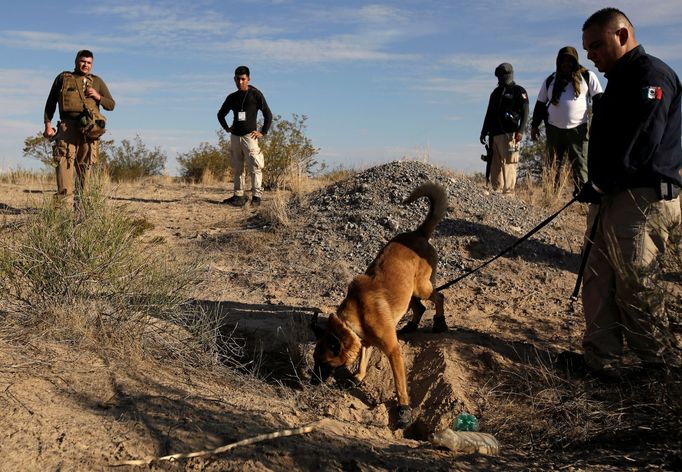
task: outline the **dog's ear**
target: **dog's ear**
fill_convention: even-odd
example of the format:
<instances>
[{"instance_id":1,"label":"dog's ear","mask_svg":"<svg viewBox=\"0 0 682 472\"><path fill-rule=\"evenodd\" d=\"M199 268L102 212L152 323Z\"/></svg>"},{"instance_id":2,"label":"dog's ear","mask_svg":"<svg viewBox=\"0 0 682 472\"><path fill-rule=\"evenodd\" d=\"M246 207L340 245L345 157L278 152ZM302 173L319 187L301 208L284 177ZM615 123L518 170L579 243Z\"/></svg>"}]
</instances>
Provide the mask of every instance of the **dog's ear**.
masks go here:
<instances>
[{"instance_id":1,"label":"dog's ear","mask_svg":"<svg viewBox=\"0 0 682 472\"><path fill-rule=\"evenodd\" d=\"M319 312L315 312L315 313L311 322L310 327L314 333L317 340L318 339L319 340L324 334L325 333L325 329L324 329L317 324L317 321L319 316Z\"/></svg>"}]
</instances>

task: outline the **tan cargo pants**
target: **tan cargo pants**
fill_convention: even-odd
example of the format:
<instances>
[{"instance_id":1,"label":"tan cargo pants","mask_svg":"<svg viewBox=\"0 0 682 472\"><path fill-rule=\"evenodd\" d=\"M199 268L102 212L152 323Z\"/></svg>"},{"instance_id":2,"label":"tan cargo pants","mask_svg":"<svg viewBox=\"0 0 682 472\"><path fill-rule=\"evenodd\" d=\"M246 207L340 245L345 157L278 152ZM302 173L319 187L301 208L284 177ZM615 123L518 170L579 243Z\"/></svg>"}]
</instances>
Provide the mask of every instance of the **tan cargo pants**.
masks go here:
<instances>
[{"instance_id":1,"label":"tan cargo pants","mask_svg":"<svg viewBox=\"0 0 682 472\"><path fill-rule=\"evenodd\" d=\"M69 207L73 206L74 200L74 192L77 195L86 190L87 183L91 172L92 166L98 162L99 156L99 140L86 140L80 131L78 120L64 120L60 123L57 131L58 135L53 150L54 163L56 170L57 196L61 203ZM76 182L74 178L75 171Z\"/></svg>"},{"instance_id":2,"label":"tan cargo pants","mask_svg":"<svg viewBox=\"0 0 682 472\"><path fill-rule=\"evenodd\" d=\"M239 196L244 196L245 174L245 163L248 164L248 169L251 176L251 189L254 197L262 197L262 170L264 166L264 158L257 139L248 134L244 136L231 135L231 160L233 175L234 195Z\"/></svg>"},{"instance_id":3,"label":"tan cargo pants","mask_svg":"<svg viewBox=\"0 0 682 472\"><path fill-rule=\"evenodd\" d=\"M492 137L493 152L490 175L491 186L494 191L501 191L505 193L510 193L514 191L517 177L517 166L520 154L519 151L513 151L509 150L514 146L513 134L501 134Z\"/></svg>"},{"instance_id":4,"label":"tan cargo pants","mask_svg":"<svg viewBox=\"0 0 682 472\"><path fill-rule=\"evenodd\" d=\"M582 294L586 326L583 341L585 361L592 370L599 370L622 357L624 337L629 347L643 362L659 362L661 346L654 335L653 318L661 315L664 308L663 301L652 292L652 273L658 256L664 252L672 229L681 224L679 197L671 201L659 200L653 188L636 188L605 196L600 205L591 205L588 217L588 234L598 212L599 216L597 231L584 273L584 285Z\"/></svg>"}]
</instances>

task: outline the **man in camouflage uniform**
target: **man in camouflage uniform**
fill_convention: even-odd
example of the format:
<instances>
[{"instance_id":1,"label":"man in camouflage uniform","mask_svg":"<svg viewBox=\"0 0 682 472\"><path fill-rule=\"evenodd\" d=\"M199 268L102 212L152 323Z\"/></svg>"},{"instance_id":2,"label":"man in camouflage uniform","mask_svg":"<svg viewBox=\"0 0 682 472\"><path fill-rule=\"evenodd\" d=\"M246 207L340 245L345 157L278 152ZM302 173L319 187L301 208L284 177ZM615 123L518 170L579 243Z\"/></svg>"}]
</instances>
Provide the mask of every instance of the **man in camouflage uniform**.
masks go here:
<instances>
[{"instance_id":1,"label":"man in camouflage uniform","mask_svg":"<svg viewBox=\"0 0 682 472\"><path fill-rule=\"evenodd\" d=\"M44 112L44 137L55 139L54 152L54 160L56 171L58 198L70 207L74 200L74 190L80 192L84 190L92 165L97 164L99 152L99 139L87 138L81 131L81 120L84 109L99 109L100 104L105 110L114 110L115 102L103 80L98 76L91 74L93 63L93 55L91 51L81 50L76 55L74 72L61 72L55 79L47 99ZM60 121L56 130L52 126L52 121L57 105L59 106ZM74 168L78 181L74 189Z\"/></svg>"}]
</instances>

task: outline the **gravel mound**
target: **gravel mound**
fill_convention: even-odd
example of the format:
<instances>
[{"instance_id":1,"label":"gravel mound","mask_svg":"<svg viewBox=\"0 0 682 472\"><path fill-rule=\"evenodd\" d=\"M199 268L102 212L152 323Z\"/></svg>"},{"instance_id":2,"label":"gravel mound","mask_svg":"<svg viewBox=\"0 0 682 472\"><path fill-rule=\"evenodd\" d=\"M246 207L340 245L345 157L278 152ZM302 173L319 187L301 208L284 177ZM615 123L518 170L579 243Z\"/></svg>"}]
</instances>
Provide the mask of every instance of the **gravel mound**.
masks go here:
<instances>
[{"instance_id":1,"label":"gravel mound","mask_svg":"<svg viewBox=\"0 0 682 472\"><path fill-rule=\"evenodd\" d=\"M506 248L547 216L514 196L493 194L467 176L457 175L424 162L410 161L396 161L373 167L344 180L290 201L289 215L296 229L290 237L301 245L310 257L317 258L321 264L337 261L344 261L352 275L363 272L386 242L398 233L415 229L427 214L427 200L423 199L410 205L401 204L416 187L427 181L437 182L445 188L449 197L449 212L437 228L432 241L440 256L437 281L441 283L452 279ZM533 237L543 241L541 233ZM531 245L530 251L538 250Z\"/></svg>"}]
</instances>

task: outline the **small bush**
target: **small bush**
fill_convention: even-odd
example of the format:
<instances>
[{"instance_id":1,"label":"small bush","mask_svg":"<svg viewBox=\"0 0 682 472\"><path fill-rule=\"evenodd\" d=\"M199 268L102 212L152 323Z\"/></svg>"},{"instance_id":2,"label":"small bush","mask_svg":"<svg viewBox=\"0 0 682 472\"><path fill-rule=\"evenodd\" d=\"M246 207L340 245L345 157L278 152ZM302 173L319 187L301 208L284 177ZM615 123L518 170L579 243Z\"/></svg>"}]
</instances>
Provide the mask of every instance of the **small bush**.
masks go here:
<instances>
[{"instance_id":1,"label":"small bush","mask_svg":"<svg viewBox=\"0 0 682 472\"><path fill-rule=\"evenodd\" d=\"M266 136L261 140L261 148L265 157L265 165L263 175L263 184L265 188L291 188L287 184L292 180L299 181L305 176L310 176L314 167L318 162L314 159L320 149L314 147L311 140L305 134L307 116L294 114L291 120L282 119L279 115L275 116L270 130Z\"/></svg>"},{"instance_id":2,"label":"small bush","mask_svg":"<svg viewBox=\"0 0 682 472\"><path fill-rule=\"evenodd\" d=\"M177 160L179 164L181 175L184 180L196 183L201 182L208 183L212 180L223 181L229 178L229 174L231 162L230 141L225 132L221 130L217 132L219 144L215 145L205 142L187 152L178 156Z\"/></svg>"},{"instance_id":3,"label":"small bush","mask_svg":"<svg viewBox=\"0 0 682 472\"><path fill-rule=\"evenodd\" d=\"M132 142L128 140L124 139L119 146L113 146L109 151L111 154L106 161L106 164L110 178L115 181L134 180L144 177L161 175L163 173L167 159L165 154L159 147L149 150L138 134Z\"/></svg>"},{"instance_id":4,"label":"small bush","mask_svg":"<svg viewBox=\"0 0 682 472\"><path fill-rule=\"evenodd\" d=\"M53 161L53 143L43 136L42 132L39 132L35 135L24 138L23 156L36 159L43 163L45 166L50 167Z\"/></svg>"},{"instance_id":5,"label":"small bush","mask_svg":"<svg viewBox=\"0 0 682 472\"><path fill-rule=\"evenodd\" d=\"M39 160L45 166L51 169L53 166L53 149L54 143L43 136L42 132L39 132L35 135L24 138L23 156ZM99 144L99 153L101 162L105 162L110 161L112 152L115 146L113 140L100 139Z\"/></svg>"},{"instance_id":6,"label":"small bush","mask_svg":"<svg viewBox=\"0 0 682 472\"><path fill-rule=\"evenodd\" d=\"M6 337L15 325L14 335L22 333L82 344L127 356L133 353L143 355L153 348L157 355L159 347L187 352L197 348L198 338L192 335L192 323L186 322L180 327L173 324L176 320L186 320L184 310L188 289L199 281L198 261L182 260L161 245L146 245L138 236L150 226L146 220L129 218L121 209L109 205L99 186L93 183L90 190L83 195L80 208L75 212L57 207L48 201L34 214L30 215L19 233L0 238L0 302L12 316L5 315L1 332Z\"/></svg>"}]
</instances>

